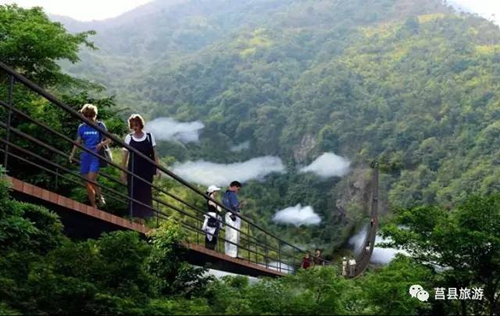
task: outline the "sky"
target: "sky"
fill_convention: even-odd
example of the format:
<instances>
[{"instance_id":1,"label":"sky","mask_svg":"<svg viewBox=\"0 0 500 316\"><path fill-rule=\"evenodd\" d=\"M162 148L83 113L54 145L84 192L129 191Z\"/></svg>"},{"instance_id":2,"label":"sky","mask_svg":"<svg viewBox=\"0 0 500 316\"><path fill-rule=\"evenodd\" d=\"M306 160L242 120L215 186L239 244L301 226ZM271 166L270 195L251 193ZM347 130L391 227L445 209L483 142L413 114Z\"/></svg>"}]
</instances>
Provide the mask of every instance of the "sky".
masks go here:
<instances>
[{"instance_id":1,"label":"sky","mask_svg":"<svg viewBox=\"0 0 500 316\"><path fill-rule=\"evenodd\" d=\"M118 16L141 5L151 2L151 0L0 0L0 4L10 4L15 3L22 7L27 7L40 6L44 8L46 12L57 15L67 16L82 21L101 20Z\"/></svg>"},{"instance_id":2,"label":"sky","mask_svg":"<svg viewBox=\"0 0 500 316\"><path fill-rule=\"evenodd\" d=\"M99 20L114 17L131 10L136 7L152 1L153 0L0 0L0 4L12 3L16 3L23 7L41 6L45 8L48 13L71 17L75 19L84 21ZM497 23L500 22L500 0L448 0L449 3L455 3L460 5L489 19L495 13Z\"/></svg>"},{"instance_id":3,"label":"sky","mask_svg":"<svg viewBox=\"0 0 500 316\"><path fill-rule=\"evenodd\" d=\"M488 19L497 21L495 22L500 25L500 1L496 0L447 0L451 4L457 4L466 9L476 13Z\"/></svg>"}]
</instances>

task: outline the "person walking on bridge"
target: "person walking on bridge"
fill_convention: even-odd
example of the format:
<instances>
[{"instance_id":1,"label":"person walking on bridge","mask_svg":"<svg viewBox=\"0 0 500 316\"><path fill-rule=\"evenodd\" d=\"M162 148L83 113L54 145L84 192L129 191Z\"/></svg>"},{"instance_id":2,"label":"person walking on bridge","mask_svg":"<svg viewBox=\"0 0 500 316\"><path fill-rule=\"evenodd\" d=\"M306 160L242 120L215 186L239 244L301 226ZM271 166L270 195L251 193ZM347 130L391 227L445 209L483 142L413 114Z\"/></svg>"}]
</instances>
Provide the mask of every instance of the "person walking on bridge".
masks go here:
<instances>
[{"instance_id":1,"label":"person walking on bridge","mask_svg":"<svg viewBox=\"0 0 500 316\"><path fill-rule=\"evenodd\" d=\"M356 276L355 275L356 263L356 261L353 256L349 261L349 275L352 277Z\"/></svg>"},{"instance_id":2,"label":"person walking on bridge","mask_svg":"<svg viewBox=\"0 0 500 316\"><path fill-rule=\"evenodd\" d=\"M92 152L98 155L99 150L110 143L111 139L102 136L100 132L86 123L81 123L78 128L76 143L83 146L87 150ZM82 151L80 158L80 174L86 179L90 181L96 182L99 173L100 165L100 160L98 156L94 156L90 152ZM92 207L97 208L96 201L97 199L101 205L105 205L105 200L101 193L100 187L91 182L87 182L86 186L89 200ZM91 104L85 104L79 112L86 118L99 126L102 130L107 130L104 123L97 121L98 110L96 106ZM69 158L71 164L74 160L74 154L78 146L74 145Z\"/></svg>"},{"instance_id":3,"label":"person walking on bridge","mask_svg":"<svg viewBox=\"0 0 500 316\"><path fill-rule=\"evenodd\" d=\"M303 258L302 265L301 263L301 268L306 269L308 269L311 265L311 259L309 253L306 253L304 257Z\"/></svg>"},{"instance_id":4,"label":"person walking on bridge","mask_svg":"<svg viewBox=\"0 0 500 316\"><path fill-rule=\"evenodd\" d=\"M205 219L202 228L206 235L205 238L205 247L214 251L216 246L219 232L222 227L222 217L219 215L221 211L221 207L212 201L207 198L207 207L208 211L206 215L204 215ZM213 185L208 187L206 194L213 199L215 199L218 191L221 189Z\"/></svg>"},{"instance_id":5,"label":"person walking on bridge","mask_svg":"<svg viewBox=\"0 0 500 316\"><path fill-rule=\"evenodd\" d=\"M237 181L234 181L230 183L228 190L226 190L223 196L222 202L225 207L231 211L227 212L225 216L226 227L225 242L225 251L226 255L234 258L238 257L238 247L240 236L241 218L236 214L240 213L241 208L244 204L244 202L240 203L237 197L237 195L241 189L241 183Z\"/></svg>"},{"instance_id":6,"label":"person walking on bridge","mask_svg":"<svg viewBox=\"0 0 500 316\"><path fill-rule=\"evenodd\" d=\"M314 259L313 257L313 262L315 266L319 266L324 265L324 259L322 257L322 251L320 249L316 249Z\"/></svg>"},{"instance_id":7,"label":"person walking on bridge","mask_svg":"<svg viewBox=\"0 0 500 316\"><path fill-rule=\"evenodd\" d=\"M124 147L122 163L123 168L134 174L134 177L122 171L122 180L128 184L128 189L129 197L134 200L129 200L129 207L133 217L137 218L142 225L146 224L144 220L153 216L152 199L152 186L153 178L155 174L160 178L161 174L155 165ZM159 160L157 152L155 139L153 134L143 131L145 122L141 115L137 114L132 114L128 120L129 128L134 132L127 135L124 142L144 155L159 164Z\"/></svg>"}]
</instances>

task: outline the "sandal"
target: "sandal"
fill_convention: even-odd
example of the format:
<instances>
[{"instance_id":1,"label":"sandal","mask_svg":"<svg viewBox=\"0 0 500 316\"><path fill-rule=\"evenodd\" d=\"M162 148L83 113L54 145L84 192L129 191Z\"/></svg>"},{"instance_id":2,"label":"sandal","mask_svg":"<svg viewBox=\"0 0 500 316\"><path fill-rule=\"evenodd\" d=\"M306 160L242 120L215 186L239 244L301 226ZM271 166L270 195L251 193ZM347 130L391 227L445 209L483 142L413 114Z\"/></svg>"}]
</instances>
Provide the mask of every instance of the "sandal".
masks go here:
<instances>
[{"instance_id":1,"label":"sandal","mask_svg":"<svg viewBox=\"0 0 500 316\"><path fill-rule=\"evenodd\" d=\"M106 201L103 195L101 195L97 198L96 198L98 205L101 206L101 207L106 205Z\"/></svg>"}]
</instances>

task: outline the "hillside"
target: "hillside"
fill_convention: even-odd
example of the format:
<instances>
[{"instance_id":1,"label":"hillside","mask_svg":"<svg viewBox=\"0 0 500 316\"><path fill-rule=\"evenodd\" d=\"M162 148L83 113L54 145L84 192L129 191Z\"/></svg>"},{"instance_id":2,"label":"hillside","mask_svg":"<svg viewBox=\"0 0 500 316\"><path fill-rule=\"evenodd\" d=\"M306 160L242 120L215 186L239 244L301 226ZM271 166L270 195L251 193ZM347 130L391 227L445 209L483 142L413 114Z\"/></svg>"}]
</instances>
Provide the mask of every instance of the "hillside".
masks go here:
<instances>
[{"instance_id":1,"label":"hillside","mask_svg":"<svg viewBox=\"0 0 500 316\"><path fill-rule=\"evenodd\" d=\"M269 176L265 182L250 182L245 193L254 203L247 213L257 221L300 243L335 246L341 244L351 228L363 217L363 192L368 192L367 169L370 160L380 159L389 171L382 177L384 198L391 208L436 203L449 206L462 201L467 194L495 192L500 184L498 173L498 143L500 33L497 26L480 18L456 13L438 0L387 0L321 1L287 0L199 1L157 1L152 13L141 13L147 6L128 13L129 18L119 23L121 18L90 25L98 32L95 41L100 51L83 54L84 62L67 68L71 72L106 84L122 105L147 114L151 118L165 116L184 121L200 120L205 124L199 143L184 145L177 142L160 142L160 151L166 162L202 159L220 163L230 163L267 155L280 156L287 167L288 174ZM331 152L354 161L354 170L348 177L325 180L295 172L298 167L308 164L325 152ZM308 228L278 227L271 223L273 212L298 203L312 206L322 219L321 226ZM249 142L249 149L232 153L231 145Z\"/></svg>"}]
</instances>

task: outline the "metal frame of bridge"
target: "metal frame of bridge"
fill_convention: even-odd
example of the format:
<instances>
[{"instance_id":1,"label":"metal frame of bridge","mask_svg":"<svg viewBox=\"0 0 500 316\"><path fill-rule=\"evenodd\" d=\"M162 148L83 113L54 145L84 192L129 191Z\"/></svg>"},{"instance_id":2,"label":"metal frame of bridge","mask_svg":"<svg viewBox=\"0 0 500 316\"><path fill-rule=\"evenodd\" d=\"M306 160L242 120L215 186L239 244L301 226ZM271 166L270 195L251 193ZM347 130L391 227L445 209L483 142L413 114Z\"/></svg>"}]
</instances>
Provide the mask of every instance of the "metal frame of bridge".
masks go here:
<instances>
[{"instance_id":1,"label":"metal frame of bridge","mask_svg":"<svg viewBox=\"0 0 500 316\"><path fill-rule=\"evenodd\" d=\"M354 273L346 275L350 278L356 278L363 274L366 269L370 263L371 256L372 256L375 245L376 238L378 229L378 214L379 198L378 194L379 190L379 174L378 163L374 162L372 166L373 170L372 184L373 186L372 190L371 203L370 216L373 221L373 225L370 226L370 229L365 237L362 250L360 254L356 258L356 263ZM366 251L366 246L368 243L370 244L369 251Z\"/></svg>"}]
</instances>

